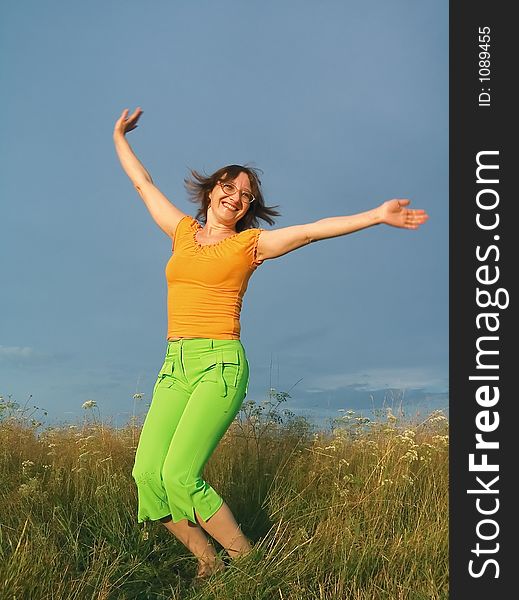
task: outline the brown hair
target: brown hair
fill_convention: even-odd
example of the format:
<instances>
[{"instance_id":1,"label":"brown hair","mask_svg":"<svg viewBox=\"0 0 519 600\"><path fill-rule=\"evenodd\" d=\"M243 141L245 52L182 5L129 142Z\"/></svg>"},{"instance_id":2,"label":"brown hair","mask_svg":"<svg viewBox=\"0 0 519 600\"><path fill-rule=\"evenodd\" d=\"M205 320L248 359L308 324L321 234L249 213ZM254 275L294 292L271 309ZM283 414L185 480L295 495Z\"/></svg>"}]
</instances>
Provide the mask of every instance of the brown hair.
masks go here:
<instances>
[{"instance_id":1,"label":"brown hair","mask_svg":"<svg viewBox=\"0 0 519 600\"><path fill-rule=\"evenodd\" d=\"M191 201L200 204L195 218L205 223L207 219L207 211L210 204L209 194L217 184L217 182L235 178L242 172L248 175L250 181L252 194L255 198L248 210L236 225L236 232L259 226L259 218L272 225L276 222L272 217L282 214L275 210L279 205L269 207L265 205L261 189L261 183L258 172L264 173L259 169L244 165L228 165L209 175L203 175L190 168L191 178L183 179Z\"/></svg>"}]
</instances>

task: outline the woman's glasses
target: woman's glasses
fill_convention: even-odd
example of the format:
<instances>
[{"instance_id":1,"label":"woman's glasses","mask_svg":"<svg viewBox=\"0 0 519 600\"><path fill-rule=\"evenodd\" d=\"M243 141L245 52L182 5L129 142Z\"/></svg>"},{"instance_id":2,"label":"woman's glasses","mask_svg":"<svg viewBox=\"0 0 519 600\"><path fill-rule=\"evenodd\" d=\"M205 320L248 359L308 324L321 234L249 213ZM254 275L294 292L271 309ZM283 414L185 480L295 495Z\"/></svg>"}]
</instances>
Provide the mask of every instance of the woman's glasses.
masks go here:
<instances>
[{"instance_id":1,"label":"woman's glasses","mask_svg":"<svg viewBox=\"0 0 519 600\"><path fill-rule=\"evenodd\" d=\"M246 191L241 191L232 183L218 181L219 184L226 195L231 196L235 194L236 192L241 193L241 197L246 204L249 204L253 202L255 198L250 192Z\"/></svg>"}]
</instances>

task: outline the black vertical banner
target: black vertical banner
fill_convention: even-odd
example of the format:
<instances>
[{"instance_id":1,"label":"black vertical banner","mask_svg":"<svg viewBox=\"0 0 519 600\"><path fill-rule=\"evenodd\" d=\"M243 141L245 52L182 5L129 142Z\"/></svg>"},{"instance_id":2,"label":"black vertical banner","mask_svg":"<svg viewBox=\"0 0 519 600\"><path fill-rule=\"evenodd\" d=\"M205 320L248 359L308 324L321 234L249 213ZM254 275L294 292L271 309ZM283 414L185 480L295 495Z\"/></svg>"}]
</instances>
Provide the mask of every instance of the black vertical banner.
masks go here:
<instances>
[{"instance_id":1,"label":"black vertical banner","mask_svg":"<svg viewBox=\"0 0 519 600\"><path fill-rule=\"evenodd\" d=\"M514 327L519 255L519 234L514 205L519 204L517 193L511 188L519 172L518 154L512 143L513 131L517 132L517 110L512 111L514 81L517 77L515 31L516 25L511 13L512 3L502 1L452 0L450 6L450 409L451 436L450 481L450 597L454 599L503 599L517 596L516 580L519 570L515 556L516 510L519 504L513 493L519 474L517 464L519 437L517 410L518 397L512 390L513 376L519 374Z\"/></svg>"}]
</instances>

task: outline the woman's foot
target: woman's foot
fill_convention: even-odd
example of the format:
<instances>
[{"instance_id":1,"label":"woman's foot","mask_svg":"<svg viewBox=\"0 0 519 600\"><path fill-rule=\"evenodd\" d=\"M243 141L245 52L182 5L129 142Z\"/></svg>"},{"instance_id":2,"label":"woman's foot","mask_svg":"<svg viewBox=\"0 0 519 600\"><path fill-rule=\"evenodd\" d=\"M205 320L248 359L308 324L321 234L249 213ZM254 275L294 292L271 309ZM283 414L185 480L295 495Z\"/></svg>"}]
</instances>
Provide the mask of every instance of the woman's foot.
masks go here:
<instances>
[{"instance_id":1,"label":"woman's foot","mask_svg":"<svg viewBox=\"0 0 519 600\"><path fill-rule=\"evenodd\" d=\"M196 575L195 580L206 580L214 574L221 572L225 569L225 563L220 557L216 557L210 561L204 560L199 560L198 570Z\"/></svg>"}]
</instances>

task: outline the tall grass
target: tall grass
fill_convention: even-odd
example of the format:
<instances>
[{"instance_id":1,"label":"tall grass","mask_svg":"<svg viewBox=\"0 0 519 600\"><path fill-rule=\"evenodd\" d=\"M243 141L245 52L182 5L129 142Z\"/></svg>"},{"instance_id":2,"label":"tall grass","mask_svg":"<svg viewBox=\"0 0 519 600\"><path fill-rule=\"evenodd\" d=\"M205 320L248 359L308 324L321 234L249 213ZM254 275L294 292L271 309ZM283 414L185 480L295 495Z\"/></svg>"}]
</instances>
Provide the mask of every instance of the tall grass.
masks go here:
<instances>
[{"instance_id":1,"label":"tall grass","mask_svg":"<svg viewBox=\"0 0 519 600\"><path fill-rule=\"evenodd\" d=\"M437 410L421 422L402 422L389 412L384 420L371 421L349 411L333 421L330 431L314 431L305 419L278 409L287 395L277 393L259 406L247 400L206 467L204 475L231 507L245 534L254 542L254 551L247 556L228 563L227 569L197 590L188 586L196 570L196 558L159 523L136 524L137 492L131 473L139 431L135 418L119 430L95 419L76 425L48 427L38 433L39 421L24 417L13 403L0 399L0 597L11 600L76 599L179 599L183 598L313 600L337 599L360 600L431 600L448 598L448 420Z\"/></svg>"}]
</instances>

